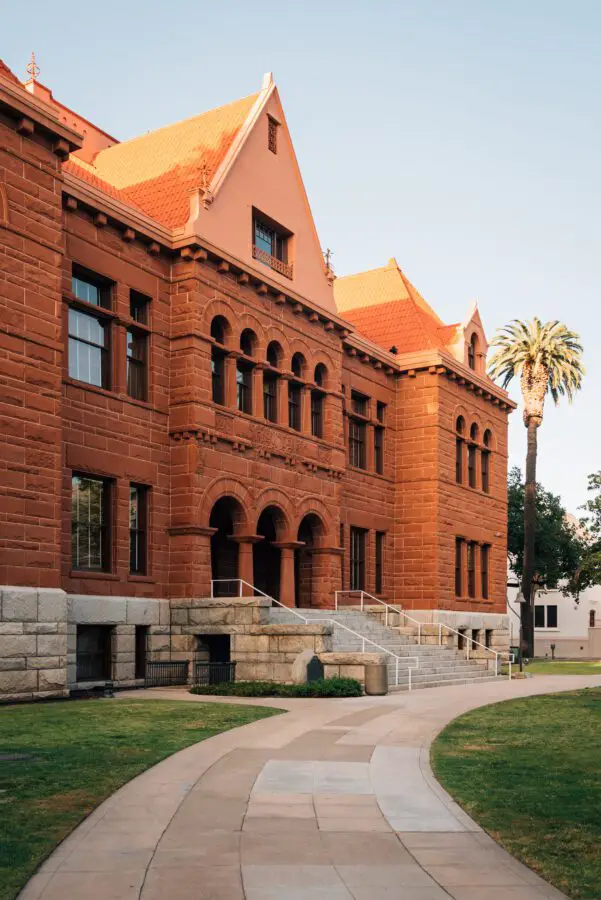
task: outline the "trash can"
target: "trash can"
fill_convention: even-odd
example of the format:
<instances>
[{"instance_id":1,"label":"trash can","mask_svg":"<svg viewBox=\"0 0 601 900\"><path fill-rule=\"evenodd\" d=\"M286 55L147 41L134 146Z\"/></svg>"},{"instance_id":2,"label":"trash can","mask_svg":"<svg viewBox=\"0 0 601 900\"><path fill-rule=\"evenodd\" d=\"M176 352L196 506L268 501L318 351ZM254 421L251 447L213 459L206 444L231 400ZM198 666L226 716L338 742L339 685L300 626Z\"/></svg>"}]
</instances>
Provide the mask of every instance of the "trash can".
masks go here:
<instances>
[{"instance_id":1,"label":"trash can","mask_svg":"<svg viewBox=\"0 0 601 900\"><path fill-rule=\"evenodd\" d=\"M386 663L379 663L364 666L365 678L365 691L366 695L384 695L388 693L388 670Z\"/></svg>"}]
</instances>

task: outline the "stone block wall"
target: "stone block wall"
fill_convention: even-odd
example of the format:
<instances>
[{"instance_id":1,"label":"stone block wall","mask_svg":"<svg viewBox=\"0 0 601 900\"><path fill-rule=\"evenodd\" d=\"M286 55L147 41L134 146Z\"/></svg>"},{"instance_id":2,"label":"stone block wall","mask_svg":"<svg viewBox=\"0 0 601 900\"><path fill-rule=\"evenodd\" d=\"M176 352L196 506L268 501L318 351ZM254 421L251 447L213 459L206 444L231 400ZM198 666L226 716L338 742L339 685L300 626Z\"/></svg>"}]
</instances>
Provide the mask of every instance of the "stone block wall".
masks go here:
<instances>
[{"instance_id":1,"label":"stone block wall","mask_svg":"<svg viewBox=\"0 0 601 900\"><path fill-rule=\"evenodd\" d=\"M10 587L3 587L0 598L0 695L4 701L36 699L67 696L67 601L65 593L61 589Z\"/></svg>"}]
</instances>

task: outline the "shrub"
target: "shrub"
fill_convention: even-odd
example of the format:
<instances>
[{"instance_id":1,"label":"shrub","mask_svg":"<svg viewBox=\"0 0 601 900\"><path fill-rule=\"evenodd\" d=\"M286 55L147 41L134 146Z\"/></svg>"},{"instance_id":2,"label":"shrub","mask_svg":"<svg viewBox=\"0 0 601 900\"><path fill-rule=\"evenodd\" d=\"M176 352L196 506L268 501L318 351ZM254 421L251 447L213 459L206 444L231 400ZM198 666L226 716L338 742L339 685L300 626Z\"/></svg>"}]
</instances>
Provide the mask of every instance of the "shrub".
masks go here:
<instances>
[{"instance_id":1,"label":"shrub","mask_svg":"<svg viewBox=\"0 0 601 900\"><path fill-rule=\"evenodd\" d=\"M207 695L251 697L354 697L361 696L363 692L361 684L356 679L333 677L318 680L304 684L292 685L266 681L248 682L236 682L194 687L189 691L194 694Z\"/></svg>"}]
</instances>

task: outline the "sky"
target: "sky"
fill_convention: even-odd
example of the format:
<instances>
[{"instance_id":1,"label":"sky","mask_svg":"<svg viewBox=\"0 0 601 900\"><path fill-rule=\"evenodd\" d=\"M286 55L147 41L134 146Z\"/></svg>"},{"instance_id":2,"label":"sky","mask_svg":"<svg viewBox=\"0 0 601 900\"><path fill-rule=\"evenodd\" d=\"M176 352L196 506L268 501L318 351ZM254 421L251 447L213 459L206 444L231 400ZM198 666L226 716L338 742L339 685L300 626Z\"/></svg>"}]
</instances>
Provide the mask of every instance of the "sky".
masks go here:
<instances>
[{"instance_id":1,"label":"sky","mask_svg":"<svg viewBox=\"0 0 601 900\"><path fill-rule=\"evenodd\" d=\"M41 69L40 79L64 103L118 138L124 140L259 90L263 72L274 72L323 247L331 247L338 275L383 266L392 255L445 322L461 321L476 300L488 335L513 318L560 319L583 337L587 375L576 403L555 409L549 399L539 437L539 480L574 512L586 500L587 474L601 469L601 280L599 276L601 176L601 4L596 0L331 0L260 4L231 0L179 0L173 7L161 0L91 3L0 0L1 56L20 78L33 49ZM510 417L510 463L523 466L526 444L520 409ZM519 401L517 383L509 391Z\"/></svg>"}]
</instances>

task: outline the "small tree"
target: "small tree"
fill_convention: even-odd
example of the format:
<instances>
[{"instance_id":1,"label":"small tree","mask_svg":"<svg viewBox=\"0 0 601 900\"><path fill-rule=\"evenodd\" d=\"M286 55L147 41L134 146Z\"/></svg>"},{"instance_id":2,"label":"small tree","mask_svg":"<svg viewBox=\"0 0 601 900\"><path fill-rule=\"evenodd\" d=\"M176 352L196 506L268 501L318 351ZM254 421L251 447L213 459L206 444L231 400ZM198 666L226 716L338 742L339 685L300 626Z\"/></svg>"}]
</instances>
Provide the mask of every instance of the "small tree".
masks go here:
<instances>
[{"instance_id":1,"label":"small tree","mask_svg":"<svg viewBox=\"0 0 601 900\"><path fill-rule=\"evenodd\" d=\"M491 344L497 349L490 361L490 376L500 378L505 388L514 378L519 376L524 405L523 418L528 434L524 504L524 538L523 567L521 588L524 599L522 606L522 620L523 650L531 657L534 653L534 614L533 579L535 571L537 432L542 423L545 398L549 393L557 405L560 396L566 396L570 403L580 387L584 370L581 359L582 351L579 336L557 321L542 323L537 317L531 322L513 321L498 332Z\"/></svg>"}]
</instances>

